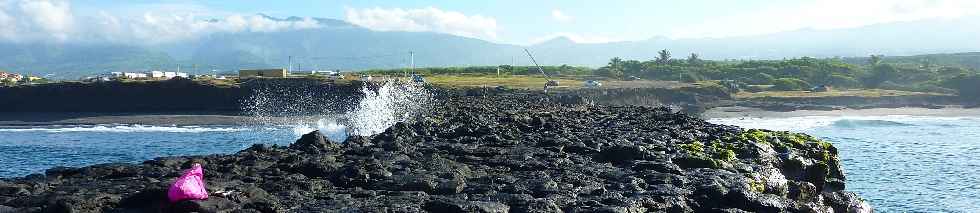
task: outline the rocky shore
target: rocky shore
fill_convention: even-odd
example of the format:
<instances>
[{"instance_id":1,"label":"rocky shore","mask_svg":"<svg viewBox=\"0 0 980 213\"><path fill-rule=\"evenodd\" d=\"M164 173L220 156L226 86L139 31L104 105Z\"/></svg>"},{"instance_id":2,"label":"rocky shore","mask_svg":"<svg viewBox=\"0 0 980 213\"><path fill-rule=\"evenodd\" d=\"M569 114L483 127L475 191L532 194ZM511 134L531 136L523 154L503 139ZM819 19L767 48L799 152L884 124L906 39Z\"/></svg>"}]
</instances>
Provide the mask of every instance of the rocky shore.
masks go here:
<instances>
[{"instance_id":1,"label":"rocky shore","mask_svg":"<svg viewBox=\"0 0 980 213\"><path fill-rule=\"evenodd\" d=\"M427 112L388 128L385 132L369 137L354 136L341 143L328 141L318 131L307 134L288 147L255 145L236 154L158 158L139 164L108 164L77 168L53 168L42 174L0 181L0 212L421 212L831 212L870 212L870 206L855 194L845 191L845 179L834 145L803 134L744 129L713 124L659 107L590 105L579 99L529 94L507 93L503 94L439 95L437 103ZM194 163L202 164L211 199L204 201L187 201L171 204L166 201L166 186Z\"/></svg>"}]
</instances>

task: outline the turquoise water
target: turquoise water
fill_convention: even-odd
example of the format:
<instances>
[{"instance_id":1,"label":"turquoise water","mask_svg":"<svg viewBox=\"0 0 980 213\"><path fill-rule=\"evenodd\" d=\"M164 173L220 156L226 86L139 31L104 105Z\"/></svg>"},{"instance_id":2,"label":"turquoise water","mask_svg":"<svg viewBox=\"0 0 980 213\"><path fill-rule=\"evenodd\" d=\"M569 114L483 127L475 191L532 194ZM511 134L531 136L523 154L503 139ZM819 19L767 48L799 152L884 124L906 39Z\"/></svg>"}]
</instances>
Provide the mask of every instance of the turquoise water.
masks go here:
<instances>
[{"instance_id":1,"label":"turquoise water","mask_svg":"<svg viewBox=\"0 0 980 213\"><path fill-rule=\"evenodd\" d=\"M0 177L13 177L41 173L46 169L57 166L77 167L105 163L136 163L158 157L171 156L218 154L234 153L258 143L265 144L288 145L304 134L319 128L333 134L327 135L336 140L341 140L346 136L344 130L327 125L323 127L301 125L297 126L156 126L134 125L85 125L83 126L44 126L22 127L0 127Z\"/></svg>"},{"instance_id":2,"label":"turquoise water","mask_svg":"<svg viewBox=\"0 0 980 213\"><path fill-rule=\"evenodd\" d=\"M711 122L736 125L748 128L761 128L781 130L801 131L830 141L839 149L847 180L847 190L855 192L868 200L877 212L980 212L980 136L980 117L869 116L865 117L806 117L759 119L715 119Z\"/></svg>"}]
</instances>

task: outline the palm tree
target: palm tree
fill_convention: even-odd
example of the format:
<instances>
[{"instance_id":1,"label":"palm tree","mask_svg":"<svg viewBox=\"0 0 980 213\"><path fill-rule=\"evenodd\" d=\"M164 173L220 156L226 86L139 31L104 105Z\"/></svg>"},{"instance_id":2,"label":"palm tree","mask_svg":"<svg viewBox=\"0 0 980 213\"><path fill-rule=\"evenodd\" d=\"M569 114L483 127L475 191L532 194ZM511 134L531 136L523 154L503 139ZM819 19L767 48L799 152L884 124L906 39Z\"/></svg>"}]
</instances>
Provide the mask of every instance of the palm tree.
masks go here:
<instances>
[{"instance_id":1,"label":"palm tree","mask_svg":"<svg viewBox=\"0 0 980 213\"><path fill-rule=\"evenodd\" d=\"M614 68L618 68L622 66L624 62L623 59L622 59L618 57L613 57L608 64L608 67Z\"/></svg>"},{"instance_id":2,"label":"palm tree","mask_svg":"<svg viewBox=\"0 0 980 213\"><path fill-rule=\"evenodd\" d=\"M670 61L671 57L671 55L669 51L665 49L658 52L658 56L656 58L656 62L659 64L666 64Z\"/></svg>"},{"instance_id":3,"label":"palm tree","mask_svg":"<svg viewBox=\"0 0 980 213\"><path fill-rule=\"evenodd\" d=\"M700 65L702 61L697 53L692 53L688 58L687 60L690 65Z\"/></svg>"},{"instance_id":4,"label":"palm tree","mask_svg":"<svg viewBox=\"0 0 980 213\"><path fill-rule=\"evenodd\" d=\"M883 55L873 55L875 54L871 55L870 54L869 63L871 66L875 66L879 65L882 61L883 57Z\"/></svg>"}]
</instances>

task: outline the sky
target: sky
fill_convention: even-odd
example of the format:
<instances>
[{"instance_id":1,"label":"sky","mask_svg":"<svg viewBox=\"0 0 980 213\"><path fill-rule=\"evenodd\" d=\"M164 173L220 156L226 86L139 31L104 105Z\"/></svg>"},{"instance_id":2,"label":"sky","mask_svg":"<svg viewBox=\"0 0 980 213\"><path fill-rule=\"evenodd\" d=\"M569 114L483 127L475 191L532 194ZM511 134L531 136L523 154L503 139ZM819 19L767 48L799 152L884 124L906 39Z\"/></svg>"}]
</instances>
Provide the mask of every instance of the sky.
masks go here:
<instances>
[{"instance_id":1,"label":"sky","mask_svg":"<svg viewBox=\"0 0 980 213\"><path fill-rule=\"evenodd\" d=\"M674 1L670 0L613 0L601 1L569 0L565 1L547 0L532 1L504 0L487 1L477 0L394 1L356 0L317 1L311 0L219 0L203 1L181 0L131 0L127 1L109 0L0 0L0 39L15 41L50 41L73 42L108 41L137 43L163 43L193 39L215 32L274 31L322 27L310 19L292 23L276 22L257 15L261 13L276 17L333 18L378 31L423 31L445 33L503 43L525 45L542 42L560 36L582 43L594 43L639 40L661 37L676 39L746 36L805 29L821 30L851 28L884 23L980 15L980 1L972 0L711 0Z\"/></svg>"}]
</instances>

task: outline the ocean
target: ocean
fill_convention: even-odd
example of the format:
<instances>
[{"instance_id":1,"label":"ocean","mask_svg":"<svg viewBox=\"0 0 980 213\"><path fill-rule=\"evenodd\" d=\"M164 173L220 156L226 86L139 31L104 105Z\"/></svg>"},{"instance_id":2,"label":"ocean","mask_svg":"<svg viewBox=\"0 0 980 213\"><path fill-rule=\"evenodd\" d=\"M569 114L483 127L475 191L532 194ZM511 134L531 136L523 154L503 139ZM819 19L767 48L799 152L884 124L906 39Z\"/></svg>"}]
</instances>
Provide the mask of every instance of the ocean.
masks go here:
<instances>
[{"instance_id":1,"label":"ocean","mask_svg":"<svg viewBox=\"0 0 980 213\"><path fill-rule=\"evenodd\" d=\"M865 198L880 212L980 212L980 162L980 117L870 116L842 117L824 116L780 118L736 118L708 119L712 123L735 125L750 128L796 131L818 136L833 143L839 149L847 181L847 190L855 192ZM136 163L162 156L220 154L234 153L257 143L287 145L306 133L318 129L327 133L332 140L342 141L348 131L342 126L322 121L298 125L167 126L132 125L120 124L61 126L0 127L0 177L15 177L38 173L55 166L83 166L102 163Z\"/></svg>"},{"instance_id":2,"label":"ocean","mask_svg":"<svg viewBox=\"0 0 980 213\"><path fill-rule=\"evenodd\" d=\"M735 125L743 127L804 132L831 142L838 148L847 181L847 190L852 191L867 199L877 212L980 212L980 157L980 117L946 117L893 115L889 116L850 116L840 117L820 116L777 118L738 118L708 119L712 123Z\"/></svg>"},{"instance_id":3,"label":"ocean","mask_svg":"<svg viewBox=\"0 0 980 213\"><path fill-rule=\"evenodd\" d=\"M106 124L104 125L61 125L25 127L21 126L0 126L0 177L15 177L38 173L43 173L45 169L57 166L77 167L105 163L137 163L159 157L172 156L217 154L232 154L256 144L288 145L304 134L320 128L333 140L342 142L346 137L345 129L341 126L331 125L315 125L237 126L218 125L206 126L162 126L119 124Z\"/></svg>"}]
</instances>

